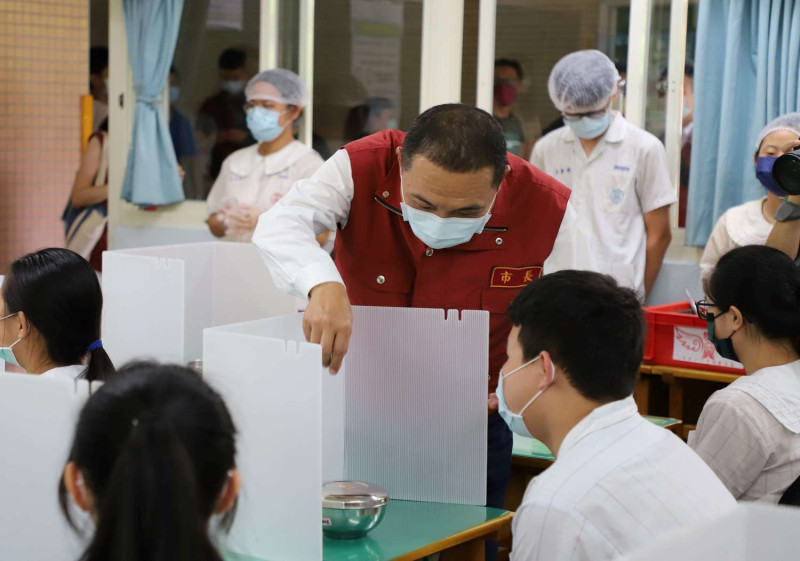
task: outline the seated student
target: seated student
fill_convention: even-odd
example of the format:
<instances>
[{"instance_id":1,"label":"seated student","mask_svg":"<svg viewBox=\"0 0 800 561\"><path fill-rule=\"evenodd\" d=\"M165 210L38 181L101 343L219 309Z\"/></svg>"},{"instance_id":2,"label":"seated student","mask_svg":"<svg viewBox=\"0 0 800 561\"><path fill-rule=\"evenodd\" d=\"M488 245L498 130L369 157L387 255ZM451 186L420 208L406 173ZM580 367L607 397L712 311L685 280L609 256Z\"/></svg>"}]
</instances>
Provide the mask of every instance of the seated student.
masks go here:
<instances>
[{"instance_id":1,"label":"seated student","mask_svg":"<svg viewBox=\"0 0 800 561\"><path fill-rule=\"evenodd\" d=\"M800 113L791 113L780 116L765 126L759 135L754 156L755 175L766 191L766 196L729 209L720 217L707 243L700 262L704 275L707 275L722 256L732 249L748 245L761 245L765 244L775 223L775 214L787 194L777 185L772 175L772 167L776 159L786 151L791 150L800 135Z\"/></svg>"},{"instance_id":2,"label":"seated student","mask_svg":"<svg viewBox=\"0 0 800 561\"><path fill-rule=\"evenodd\" d=\"M0 290L0 359L23 368L26 372L47 377L62 377L72 380L79 378L104 381L115 374L114 366L103 348L100 337L103 297L96 273L85 259L70 250L58 248L50 248L26 255L13 262Z\"/></svg>"},{"instance_id":3,"label":"seated student","mask_svg":"<svg viewBox=\"0 0 800 561\"><path fill-rule=\"evenodd\" d=\"M515 433L540 439L557 458L554 464L530 483L513 521L513 549L511 557L514 561L613 559L630 553L677 528L688 526L723 515L735 507L735 501L705 463L674 434L641 418L632 396L643 354L644 334L643 314L636 292L619 286L611 277L584 271L561 271L544 277L524 288L510 306L509 315L513 327L508 338L508 358L500 374L497 393L500 413Z\"/></svg>"},{"instance_id":4,"label":"seated student","mask_svg":"<svg viewBox=\"0 0 800 561\"><path fill-rule=\"evenodd\" d=\"M92 540L82 557L82 561L223 561L208 535L209 520L213 514L226 514L221 521L223 529L229 528L241 481L235 466L235 427L224 401L192 371L182 367L142 363L124 367L115 379L104 385L91 396L80 415L74 440L59 492L59 501L69 522L74 525L69 513L68 495L79 509L89 512L97 526Z\"/></svg>"},{"instance_id":5,"label":"seated student","mask_svg":"<svg viewBox=\"0 0 800 561\"><path fill-rule=\"evenodd\" d=\"M778 250L762 246L748 246L731 251L721 258L705 282L707 301L699 303L698 314L708 322L709 338L723 357L741 362L747 374L725 388L714 393L704 406L696 430L690 435L689 444L708 464L738 500L777 503L790 484L800 475L800 274L792 260Z\"/></svg>"}]
</instances>

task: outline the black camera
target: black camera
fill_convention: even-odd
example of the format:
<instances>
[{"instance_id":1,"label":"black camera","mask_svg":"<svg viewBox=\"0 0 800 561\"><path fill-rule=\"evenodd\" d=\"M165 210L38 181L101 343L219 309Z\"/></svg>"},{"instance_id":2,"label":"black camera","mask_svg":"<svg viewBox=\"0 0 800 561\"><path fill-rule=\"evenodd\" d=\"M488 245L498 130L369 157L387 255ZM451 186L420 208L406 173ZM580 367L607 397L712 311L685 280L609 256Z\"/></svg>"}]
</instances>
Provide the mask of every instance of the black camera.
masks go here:
<instances>
[{"instance_id":1,"label":"black camera","mask_svg":"<svg viewBox=\"0 0 800 561\"><path fill-rule=\"evenodd\" d=\"M797 145L793 147L792 151L785 153L776 160L773 166L772 173L774 179L780 188L791 195L800 195L800 140L798 140Z\"/></svg>"}]
</instances>

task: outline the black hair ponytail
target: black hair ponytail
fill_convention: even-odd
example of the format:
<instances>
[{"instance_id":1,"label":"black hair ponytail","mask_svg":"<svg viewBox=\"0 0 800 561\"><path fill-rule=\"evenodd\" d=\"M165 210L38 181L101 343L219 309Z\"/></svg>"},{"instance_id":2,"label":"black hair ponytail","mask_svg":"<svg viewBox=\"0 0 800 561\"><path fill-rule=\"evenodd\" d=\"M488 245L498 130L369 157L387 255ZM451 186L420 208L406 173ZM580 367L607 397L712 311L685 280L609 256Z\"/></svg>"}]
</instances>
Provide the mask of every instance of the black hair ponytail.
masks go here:
<instances>
[{"instance_id":1,"label":"black hair ponytail","mask_svg":"<svg viewBox=\"0 0 800 561\"><path fill-rule=\"evenodd\" d=\"M208 534L208 523L235 462L235 428L223 400L192 371L181 367L140 363L123 368L117 376L93 394L80 416L70 458L76 465L94 499L97 523L94 537L80 561L222 561ZM62 481L59 499L68 521L67 495Z\"/></svg>"},{"instance_id":2,"label":"black hair ponytail","mask_svg":"<svg viewBox=\"0 0 800 561\"><path fill-rule=\"evenodd\" d=\"M766 338L775 341L790 341L800 355L800 270L792 260L779 250L764 246L746 246L730 251L721 258L705 282L705 292L722 313L736 306L747 320Z\"/></svg>"},{"instance_id":3,"label":"black hair ponytail","mask_svg":"<svg viewBox=\"0 0 800 561\"><path fill-rule=\"evenodd\" d=\"M115 369L100 340L103 297L97 276L89 263L79 255L69 250L60 248L48 248L22 257L13 262L3 285L3 297L8 313L24 312L30 323L41 335L46 342L49 358L59 366L80 365L88 355L88 365L81 377L91 381L105 381L115 374Z\"/></svg>"}]
</instances>

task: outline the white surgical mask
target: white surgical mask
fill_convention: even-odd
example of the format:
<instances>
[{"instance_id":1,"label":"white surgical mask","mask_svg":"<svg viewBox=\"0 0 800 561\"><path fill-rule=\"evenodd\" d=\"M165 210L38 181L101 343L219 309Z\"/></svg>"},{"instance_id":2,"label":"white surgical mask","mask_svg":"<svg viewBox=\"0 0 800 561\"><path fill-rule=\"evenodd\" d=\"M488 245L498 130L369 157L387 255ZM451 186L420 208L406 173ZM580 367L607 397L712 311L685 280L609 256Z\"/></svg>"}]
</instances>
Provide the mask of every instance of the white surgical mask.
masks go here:
<instances>
[{"instance_id":1,"label":"white surgical mask","mask_svg":"<svg viewBox=\"0 0 800 561\"><path fill-rule=\"evenodd\" d=\"M491 217L491 209L496 199L496 193L486 215L478 218L442 218L432 213L412 208L405 203L403 184L401 175L401 192L402 198L401 207L404 221L408 222L417 238L431 248L436 249L445 249L468 242L476 234L481 233Z\"/></svg>"},{"instance_id":2,"label":"white surgical mask","mask_svg":"<svg viewBox=\"0 0 800 561\"><path fill-rule=\"evenodd\" d=\"M4 347L0 346L0 360L7 362L16 366L20 366L20 365L13 351L13 347L19 343L23 339L20 338L8 347ZM19 313L13 313L1 318L0 317L0 321L3 321L14 316Z\"/></svg>"},{"instance_id":3,"label":"white surgical mask","mask_svg":"<svg viewBox=\"0 0 800 561\"><path fill-rule=\"evenodd\" d=\"M518 413L514 413L509 410L503 391L504 379L518 372L532 364L541 358L541 353L535 358L506 374L501 371L499 375L496 393L498 400L498 412L509 427L511 431L521 436L533 438L526 425L522 416L527 409L549 386L547 386L535 394L522 408ZM550 385L555 381L555 368L553 365L553 372L551 378Z\"/></svg>"},{"instance_id":4,"label":"white surgical mask","mask_svg":"<svg viewBox=\"0 0 800 561\"><path fill-rule=\"evenodd\" d=\"M577 137L584 139L595 139L602 135L610 126L612 118L612 113L609 110L600 117L593 117L585 116L576 121L564 121Z\"/></svg>"}]
</instances>

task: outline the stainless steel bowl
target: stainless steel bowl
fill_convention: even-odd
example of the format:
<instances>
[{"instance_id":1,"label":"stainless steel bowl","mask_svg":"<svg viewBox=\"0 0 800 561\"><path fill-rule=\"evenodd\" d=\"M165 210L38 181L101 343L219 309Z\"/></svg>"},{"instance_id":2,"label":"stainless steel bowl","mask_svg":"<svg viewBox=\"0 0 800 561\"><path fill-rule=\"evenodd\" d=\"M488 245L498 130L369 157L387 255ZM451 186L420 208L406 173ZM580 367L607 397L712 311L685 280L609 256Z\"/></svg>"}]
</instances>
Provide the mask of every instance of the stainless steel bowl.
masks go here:
<instances>
[{"instance_id":1,"label":"stainless steel bowl","mask_svg":"<svg viewBox=\"0 0 800 561\"><path fill-rule=\"evenodd\" d=\"M357 481L334 481L323 484L322 495L323 517L322 522L324 535L331 538L340 539L354 539L364 537L382 521L385 513L385 508L389 501L388 493L385 489L369 483Z\"/></svg>"}]
</instances>

